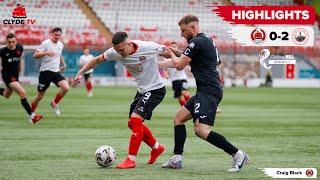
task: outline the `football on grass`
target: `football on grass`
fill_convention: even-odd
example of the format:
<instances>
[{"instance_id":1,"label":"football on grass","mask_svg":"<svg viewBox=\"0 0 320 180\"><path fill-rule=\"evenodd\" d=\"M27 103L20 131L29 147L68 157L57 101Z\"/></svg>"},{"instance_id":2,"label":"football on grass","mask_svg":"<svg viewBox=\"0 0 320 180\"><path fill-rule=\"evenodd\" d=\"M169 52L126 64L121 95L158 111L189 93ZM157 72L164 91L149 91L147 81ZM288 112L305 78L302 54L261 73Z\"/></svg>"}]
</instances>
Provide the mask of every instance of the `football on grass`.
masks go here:
<instances>
[{"instance_id":1,"label":"football on grass","mask_svg":"<svg viewBox=\"0 0 320 180\"><path fill-rule=\"evenodd\" d=\"M97 163L99 165L103 167L108 167L112 165L116 160L116 153L114 149L112 147L108 146L102 146L98 148L95 153L95 160Z\"/></svg>"}]
</instances>

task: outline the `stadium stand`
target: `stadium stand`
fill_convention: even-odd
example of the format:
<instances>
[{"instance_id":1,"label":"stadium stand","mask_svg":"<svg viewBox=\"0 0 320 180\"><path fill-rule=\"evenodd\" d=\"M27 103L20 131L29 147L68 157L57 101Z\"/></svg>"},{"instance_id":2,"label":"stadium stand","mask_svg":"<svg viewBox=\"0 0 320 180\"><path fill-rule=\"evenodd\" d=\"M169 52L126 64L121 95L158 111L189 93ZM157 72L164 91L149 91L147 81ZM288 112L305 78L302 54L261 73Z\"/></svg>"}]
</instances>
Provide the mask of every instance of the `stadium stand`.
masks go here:
<instances>
[{"instance_id":1,"label":"stadium stand","mask_svg":"<svg viewBox=\"0 0 320 180\"><path fill-rule=\"evenodd\" d=\"M220 4L220 1L187 1L183 0L171 1L167 0L153 1L138 0L134 1L124 0L114 0L104 1L86 0L96 13L102 20L113 32L121 30L129 33L131 37L138 39L153 40L164 42L168 39L178 41L182 40L179 33L179 29L177 23L180 17L188 13L197 14L200 20L203 32L204 32L213 37L218 37L223 40L230 39L225 31L225 28L230 27L230 23L224 22L213 13L209 12L213 9L207 6Z\"/></svg>"}]
</instances>

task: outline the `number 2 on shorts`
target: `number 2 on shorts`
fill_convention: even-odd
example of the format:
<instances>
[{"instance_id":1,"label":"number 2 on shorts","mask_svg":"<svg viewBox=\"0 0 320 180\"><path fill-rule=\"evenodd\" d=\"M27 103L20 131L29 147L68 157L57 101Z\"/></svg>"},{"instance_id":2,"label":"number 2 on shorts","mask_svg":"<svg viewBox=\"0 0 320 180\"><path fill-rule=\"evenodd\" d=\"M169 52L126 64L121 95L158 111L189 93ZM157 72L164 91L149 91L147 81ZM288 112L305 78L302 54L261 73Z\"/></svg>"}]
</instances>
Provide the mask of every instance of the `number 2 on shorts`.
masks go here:
<instances>
[{"instance_id":1,"label":"number 2 on shorts","mask_svg":"<svg viewBox=\"0 0 320 180\"><path fill-rule=\"evenodd\" d=\"M195 113L199 113L199 111L200 103L196 103L195 106Z\"/></svg>"}]
</instances>

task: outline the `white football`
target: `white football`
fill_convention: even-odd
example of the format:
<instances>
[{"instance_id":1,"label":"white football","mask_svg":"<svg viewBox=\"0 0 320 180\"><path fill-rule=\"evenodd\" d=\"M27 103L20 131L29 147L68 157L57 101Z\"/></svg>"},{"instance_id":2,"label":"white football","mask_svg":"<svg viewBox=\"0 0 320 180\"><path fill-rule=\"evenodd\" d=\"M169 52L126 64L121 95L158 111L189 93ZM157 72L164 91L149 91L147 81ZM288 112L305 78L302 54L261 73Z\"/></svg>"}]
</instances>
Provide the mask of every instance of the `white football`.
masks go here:
<instances>
[{"instance_id":1,"label":"white football","mask_svg":"<svg viewBox=\"0 0 320 180\"><path fill-rule=\"evenodd\" d=\"M114 149L112 147L108 146L102 146L98 148L95 153L95 160L97 163L99 165L103 167L108 167L112 165L116 160L116 153Z\"/></svg>"}]
</instances>

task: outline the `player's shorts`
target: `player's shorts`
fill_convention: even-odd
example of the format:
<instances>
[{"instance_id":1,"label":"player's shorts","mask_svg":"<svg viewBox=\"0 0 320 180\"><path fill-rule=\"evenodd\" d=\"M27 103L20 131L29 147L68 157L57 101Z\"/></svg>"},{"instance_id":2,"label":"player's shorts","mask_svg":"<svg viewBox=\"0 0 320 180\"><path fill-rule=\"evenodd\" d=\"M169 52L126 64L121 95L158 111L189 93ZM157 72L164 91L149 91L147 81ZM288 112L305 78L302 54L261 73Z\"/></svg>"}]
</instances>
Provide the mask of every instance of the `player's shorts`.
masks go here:
<instances>
[{"instance_id":1,"label":"player's shorts","mask_svg":"<svg viewBox=\"0 0 320 180\"><path fill-rule=\"evenodd\" d=\"M174 92L174 98L177 98L182 95L182 91L184 90L188 90L188 85L187 80L174 80L176 81L172 81L172 88Z\"/></svg>"},{"instance_id":2,"label":"player's shorts","mask_svg":"<svg viewBox=\"0 0 320 180\"><path fill-rule=\"evenodd\" d=\"M191 114L193 118L193 122L194 122L198 119L199 119L199 123L205 124L211 126L215 125L214 124L216 112L218 105L220 102L222 98L223 94L222 92L218 94L213 95L211 94L206 94L202 92L198 92L196 95L192 96L184 106L186 107Z\"/></svg>"},{"instance_id":3,"label":"player's shorts","mask_svg":"<svg viewBox=\"0 0 320 180\"><path fill-rule=\"evenodd\" d=\"M58 82L59 82L66 79L65 78L60 72L45 71L41 71L40 74L39 79L38 90L39 92L43 92L47 90L50 85L51 81L52 82L58 87L59 87Z\"/></svg>"},{"instance_id":4,"label":"player's shorts","mask_svg":"<svg viewBox=\"0 0 320 180\"><path fill-rule=\"evenodd\" d=\"M92 73L86 73L88 74L83 74L85 81L87 81L92 75Z\"/></svg>"},{"instance_id":5,"label":"player's shorts","mask_svg":"<svg viewBox=\"0 0 320 180\"><path fill-rule=\"evenodd\" d=\"M2 78L7 87L11 89L9 85L11 83L17 81L19 81L19 74L11 73L2 73Z\"/></svg>"},{"instance_id":6,"label":"player's shorts","mask_svg":"<svg viewBox=\"0 0 320 180\"><path fill-rule=\"evenodd\" d=\"M159 103L164 99L166 92L166 91L165 87L163 87L158 89L149 91L141 94L138 91L136 94L132 103L130 107L129 117L130 119L131 114L134 112L140 115L145 119L150 120L152 116L152 112Z\"/></svg>"}]
</instances>

